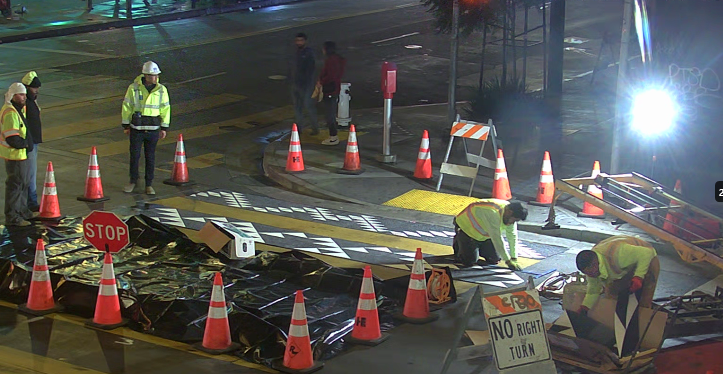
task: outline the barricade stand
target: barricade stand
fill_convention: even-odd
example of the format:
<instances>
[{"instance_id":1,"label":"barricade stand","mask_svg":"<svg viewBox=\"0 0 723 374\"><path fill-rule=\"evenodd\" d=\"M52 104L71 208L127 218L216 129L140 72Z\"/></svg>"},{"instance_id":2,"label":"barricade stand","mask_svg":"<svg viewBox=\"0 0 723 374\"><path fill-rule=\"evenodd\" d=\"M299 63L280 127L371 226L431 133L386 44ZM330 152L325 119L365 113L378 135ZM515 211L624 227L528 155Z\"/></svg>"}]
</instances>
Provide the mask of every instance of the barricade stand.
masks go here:
<instances>
[{"instance_id":1,"label":"barricade stand","mask_svg":"<svg viewBox=\"0 0 723 374\"><path fill-rule=\"evenodd\" d=\"M446 374L453 361L471 360L475 358L493 356L498 374L557 374L548 342L538 294L531 276L526 285L496 293L485 295L481 286L477 286L465 309L461 323L456 332L452 347L447 351L440 374ZM457 346L462 340L472 315L477 314L481 308L484 313L488 328L488 341L482 344L461 347Z\"/></svg>"},{"instance_id":2,"label":"barricade stand","mask_svg":"<svg viewBox=\"0 0 723 374\"><path fill-rule=\"evenodd\" d=\"M472 179L468 195L471 197L480 165L481 166L495 170L496 160L487 159L482 156L487 142L490 139L495 156L497 152L496 130L491 119L485 124L461 120L458 114L456 121L453 124L450 134L450 139L444 161L440 167L440 176L435 191L439 191L445 174L454 175ZM462 138L467 164L467 166L448 163L454 140L456 138ZM480 150L479 154L473 154L468 151L468 141L474 141L481 142ZM469 166L473 164L476 166Z\"/></svg>"}]
</instances>

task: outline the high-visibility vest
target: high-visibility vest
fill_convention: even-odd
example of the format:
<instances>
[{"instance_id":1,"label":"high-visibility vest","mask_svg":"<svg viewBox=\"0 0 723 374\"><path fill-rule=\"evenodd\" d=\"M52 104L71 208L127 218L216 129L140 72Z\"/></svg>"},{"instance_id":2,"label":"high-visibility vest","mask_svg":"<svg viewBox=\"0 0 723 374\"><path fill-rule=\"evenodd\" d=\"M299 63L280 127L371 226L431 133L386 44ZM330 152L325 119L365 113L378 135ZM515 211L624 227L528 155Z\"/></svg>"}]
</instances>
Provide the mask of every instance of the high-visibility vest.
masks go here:
<instances>
[{"instance_id":1,"label":"high-visibility vest","mask_svg":"<svg viewBox=\"0 0 723 374\"><path fill-rule=\"evenodd\" d=\"M169 96L166 87L159 83L157 83L150 93L142 83L143 75L139 75L128 88L122 106L122 124L127 125L134 129L141 130L155 130L159 129L159 125L152 125L132 124L131 121L134 112L140 112L142 116L153 117L160 117L160 128L168 128L170 124L171 109Z\"/></svg>"},{"instance_id":2,"label":"high-visibility vest","mask_svg":"<svg viewBox=\"0 0 723 374\"><path fill-rule=\"evenodd\" d=\"M480 241L486 240L490 238L488 231L484 228L488 223L482 218L491 213L499 216L499 224L502 224L502 217L504 212L504 208L509 204L509 201L494 199L483 199L471 204L466 208L456 217L455 221L462 230L473 239Z\"/></svg>"},{"instance_id":3,"label":"high-visibility vest","mask_svg":"<svg viewBox=\"0 0 723 374\"><path fill-rule=\"evenodd\" d=\"M17 149L10 146L7 142L7 138L14 136L19 136L24 139L26 138L26 132L27 128L24 123L21 116L12 104L6 102L0 110L0 157L9 160L26 160L27 158L26 149ZM23 117L25 113L24 106L22 110Z\"/></svg>"}]
</instances>

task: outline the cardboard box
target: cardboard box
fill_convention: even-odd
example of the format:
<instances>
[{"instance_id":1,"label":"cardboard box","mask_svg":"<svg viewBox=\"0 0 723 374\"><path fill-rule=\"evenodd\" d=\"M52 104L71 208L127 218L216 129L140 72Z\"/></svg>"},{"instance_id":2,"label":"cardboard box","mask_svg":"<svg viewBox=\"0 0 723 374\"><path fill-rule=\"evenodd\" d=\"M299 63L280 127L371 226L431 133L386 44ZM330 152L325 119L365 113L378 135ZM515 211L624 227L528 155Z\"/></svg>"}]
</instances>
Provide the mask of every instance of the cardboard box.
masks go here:
<instances>
[{"instance_id":1,"label":"cardboard box","mask_svg":"<svg viewBox=\"0 0 723 374\"><path fill-rule=\"evenodd\" d=\"M212 249L216 253L220 252L230 259L241 259L255 256L255 242L252 238L231 224L223 222L212 221L208 221L199 232L200 239Z\"/></svg>"}]
</instances>

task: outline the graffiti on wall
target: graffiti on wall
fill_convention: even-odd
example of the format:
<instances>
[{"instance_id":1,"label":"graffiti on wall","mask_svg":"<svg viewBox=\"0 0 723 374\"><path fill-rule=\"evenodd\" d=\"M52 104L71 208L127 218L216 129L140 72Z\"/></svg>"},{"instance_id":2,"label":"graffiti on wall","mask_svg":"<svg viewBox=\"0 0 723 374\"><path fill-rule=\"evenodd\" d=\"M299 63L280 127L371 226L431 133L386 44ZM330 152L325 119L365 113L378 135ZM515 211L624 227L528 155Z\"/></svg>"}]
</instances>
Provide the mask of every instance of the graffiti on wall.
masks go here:
<instances>
[{"instance_id":1,"label":"graffiti on wall","mask_svg":"<svg viewBox=\"0 0 723 374\"><path fill-rule=\"evenodd\" d=\"M666 82L666 86L676 92L678 101L681 107L681 113L687 120L693 120L698 117L698 113L701 108L711 109L718 108L722 103L723 97L721 97L721 82L715 71L709 68L701 69L697 67L684 68L672 63L669 67L669 73Z\"/></svg>"}]
</instances>

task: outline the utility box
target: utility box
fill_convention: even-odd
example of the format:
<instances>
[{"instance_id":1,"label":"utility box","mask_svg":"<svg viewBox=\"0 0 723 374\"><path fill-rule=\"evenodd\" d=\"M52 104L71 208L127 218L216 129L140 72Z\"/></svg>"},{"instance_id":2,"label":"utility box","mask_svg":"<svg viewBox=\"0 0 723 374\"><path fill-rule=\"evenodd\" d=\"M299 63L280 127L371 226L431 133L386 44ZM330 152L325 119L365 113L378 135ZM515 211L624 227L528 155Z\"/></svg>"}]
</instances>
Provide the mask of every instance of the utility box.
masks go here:
<instances>
[{"instance_id":1,"label":"utility box","mask_svg":"<svg viewBox=\"0 0 723 374\"><path fill-rule=\"evenodd\" d=\"M199 232L200 239L212 249L216 253L220 252L230 259L234 260L251 257L255 256L255 243L252 237L249 236L231 224L223 222L212 221L208 221Z\"/></svg>"}]
</instances>

